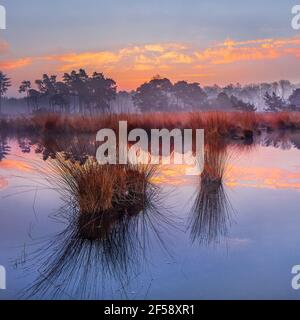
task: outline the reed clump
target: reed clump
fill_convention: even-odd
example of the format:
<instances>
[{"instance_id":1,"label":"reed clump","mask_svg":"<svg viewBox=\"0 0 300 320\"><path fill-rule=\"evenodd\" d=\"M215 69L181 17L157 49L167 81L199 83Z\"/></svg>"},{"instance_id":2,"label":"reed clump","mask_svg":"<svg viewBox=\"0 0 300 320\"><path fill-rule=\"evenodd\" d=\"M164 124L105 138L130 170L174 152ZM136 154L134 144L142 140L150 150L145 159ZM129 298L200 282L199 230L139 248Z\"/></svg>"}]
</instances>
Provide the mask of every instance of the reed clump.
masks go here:
<instances>
[{"instance_id":1,"label":"reed clump","mask_svg":"<svg viewBox=\"0 0 300 320\"><path fill-rule=\"evenodd\" d=\"M145 192L151 183L151 178L155 171L154 167L143 165L100 165L95 158L89 157L84 164L70 159L66 160L64 155L60 154L52 162L53 169L58 173L61 189L70 194L79 207L82 214L89 214L119 210L123 211L129 203L133 205L141 204L145 197ZM127 214L134 214L129 210L125 210Z\"/></svg>"}]
</instances>

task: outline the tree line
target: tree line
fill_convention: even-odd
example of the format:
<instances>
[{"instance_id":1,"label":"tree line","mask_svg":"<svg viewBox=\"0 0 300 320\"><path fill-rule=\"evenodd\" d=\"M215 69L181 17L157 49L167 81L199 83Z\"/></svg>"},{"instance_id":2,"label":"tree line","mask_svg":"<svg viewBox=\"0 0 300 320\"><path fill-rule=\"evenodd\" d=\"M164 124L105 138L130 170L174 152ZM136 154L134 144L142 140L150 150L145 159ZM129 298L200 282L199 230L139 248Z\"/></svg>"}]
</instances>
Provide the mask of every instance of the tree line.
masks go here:
<instances>
[{"instance_id":1,"label":"tree line","mask_svg":"<svg viewBox=\"0 0 300 320\"><path fill-rule=\"evenodd\" d=\"M35 80L33 84L29 80L24 80L19 87L19 93L24 95L24 98L16 99L6 99L6 103L16 104L21 103L27 105L27 113L47 112L78 113L92 115L116 111L120 112L177 111L228 110L247 111L251 112L258 111L276 112L285 110L300 111L300 89L285 79L278 82L245 85L233 84L223 87L217 85L201 87L199 83L190 83L186 81L179 81L173 84L169 79L158 76L153 77L150 81L143 84L134 91L129 92L123 91L117 92L117 83L112 79L105 77L103 73L94 72L91 76L83 69L69 73L65 73L59 82L57 76L44 74L40 79ZM11 81L7 75L0 71L0 114L2 111L3 99L11 85Z\"/></svg>"}]
</instances>

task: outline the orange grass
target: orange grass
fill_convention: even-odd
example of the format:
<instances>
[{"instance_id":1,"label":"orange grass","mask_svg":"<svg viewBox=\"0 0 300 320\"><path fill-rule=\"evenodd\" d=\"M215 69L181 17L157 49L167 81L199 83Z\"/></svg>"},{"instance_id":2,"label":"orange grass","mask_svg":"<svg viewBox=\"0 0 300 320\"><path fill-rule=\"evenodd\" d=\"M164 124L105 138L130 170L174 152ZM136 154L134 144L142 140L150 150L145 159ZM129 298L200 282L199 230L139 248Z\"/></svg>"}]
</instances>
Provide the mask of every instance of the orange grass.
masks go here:
<instances>
[{"instance_id":1,"label":"orange grass","mask_svg":"<svg viewBox=\"0 0 300 320\"><path fill-rule=\"evenodd\" d=\"M300 113L296 112L268 113L234 112L195 112L191 113L159 113L107 115L93 117L78 115L68 115L50 114L38 115L26 118L4 119L0 120L0 131L5 130L21 132L20 131L59 133L95 133L102 128L111 128L117 130L119 120L127 120L129 129L138 128L142 128L146 130L165 128L169 129L176 128L195 128L204 129L210 133L215 133L222 136L228 136L234 130L249 130L255 132L264 129L272 130L283 129L300 129Z\"/></svg>"},{"instance_id":2,"label":"orange grass","mask_svg":"<svg viewBox=\"0 0 300 320\"><path fill-rule=\"evenodd\" d=\"M155 171L155 166L129 165L101 165L92 157L88 158L84 164L70 160L66 160L64 155L57 153L55 158L49 164L54 175L54 180L64 198L73 198L73 204L79 209L81 214L93 215L103 213L113 213L117 214L120 212L126 211L128 215L139 213L143 208L147 200L146 192L153 187L150 181Z\"/></svg>"}]
</instances>

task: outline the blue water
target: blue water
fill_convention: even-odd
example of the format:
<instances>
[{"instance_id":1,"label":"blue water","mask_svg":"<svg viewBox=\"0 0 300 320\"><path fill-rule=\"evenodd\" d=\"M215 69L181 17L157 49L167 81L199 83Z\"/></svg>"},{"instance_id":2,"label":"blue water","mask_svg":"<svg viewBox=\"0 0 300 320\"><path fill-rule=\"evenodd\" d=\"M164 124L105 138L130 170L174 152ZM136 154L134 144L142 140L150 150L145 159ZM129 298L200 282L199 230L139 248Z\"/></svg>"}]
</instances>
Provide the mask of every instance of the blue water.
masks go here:
<instances>
[{"instance_id":1,"label":"blue water","mask_svg":"<svg viewBox=\"0 0 300 320\"><path fill-rule=\"evenodd\" d=\"M194 238L191 226L197 215L192 209L199 187L199 177L186 177L176 167L171 170L162 168L160 175L155 181L161 189L162 204L159 214L168 217L168 221L155 220L156 226L138 230L138 237L143 238L147 232L147 244L142 248L137 248L142 241L133 243L133 248L125 254L125 260L119 266L118 257L111 272L107 272L100 249L91 245L82 245L72 262L65 265L63 258L60 267L61 277L55 275L49 283L49 276L43 272L45 266L51 267L51 262L69 240L58 234L69 227L67 220L57 216L63 203L58 191L45 186L45 178L36 167L40 166L47 170L47 163L31 146L31 152L22 153L16 140L7 140L10 151L0 162L0 264L6 268L6 290L0 290L0 299L185 299L300 299L300 292L293 289L291 285L292 277L291 270L294 265L300 264L300 221L299 202L300 180L300 151L292 144L276 146L259 145L249 150L231 151L232 155L226 164L226 173L223 180L223 190L227 203L225 219L221 219L224 213L215 210L214 214L222 227L212 231L210 241L203 241L200 231ZM37 279L42 279L43 290L34 290ZM88 250L93 251L91 255L87 254Z\"/></svg>"}]
</instances>

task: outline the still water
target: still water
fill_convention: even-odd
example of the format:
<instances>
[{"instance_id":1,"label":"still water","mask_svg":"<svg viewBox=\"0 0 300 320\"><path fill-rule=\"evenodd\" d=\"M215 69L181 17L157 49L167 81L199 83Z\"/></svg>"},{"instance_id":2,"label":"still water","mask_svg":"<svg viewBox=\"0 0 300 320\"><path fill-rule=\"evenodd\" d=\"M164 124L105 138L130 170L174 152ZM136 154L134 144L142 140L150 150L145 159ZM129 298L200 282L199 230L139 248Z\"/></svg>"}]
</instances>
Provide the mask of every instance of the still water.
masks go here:
<instances>
[{"instance_id":1,"label":"still water","mask_svg":"<svg viewBox=\"0 0 300 320\"><path fill-rule=\"evenodd\" d=\"M184 168L172 166L159 168L152 180L159 189L159 198L154 198L156 209L135 217L118 228L109 244L105 241L99 242L78 238L64 206L65 201L57 188L50 185L47 176L49 158L53 157L49 141L40 142L35 138L2 137L0 145L0 264L6 268L7 278L7 290L0 290L0 299L204 299L300 299L300 291L293 290L291 286L292 277L291 270L294 265L300 264L300 213L299 209L300 173L300 137L294 133L285 134L274 134L258 138L253 144L244 146L231 144L216 151L211 160L216 162L206 177L186 176ZM71 146L66 140L66 148Z\"/></svg>"}]
</instances>

